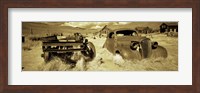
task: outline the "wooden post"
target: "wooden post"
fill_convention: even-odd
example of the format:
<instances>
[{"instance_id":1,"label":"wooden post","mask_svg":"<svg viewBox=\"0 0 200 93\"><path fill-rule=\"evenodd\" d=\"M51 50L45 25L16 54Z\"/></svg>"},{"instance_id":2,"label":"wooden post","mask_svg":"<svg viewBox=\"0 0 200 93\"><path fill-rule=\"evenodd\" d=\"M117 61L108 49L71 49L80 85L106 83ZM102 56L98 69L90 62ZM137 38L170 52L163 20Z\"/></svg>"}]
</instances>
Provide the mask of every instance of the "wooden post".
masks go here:
<instances>
[{"instance_id":1,"label":"wooden post","mask_svg":"<svg viewBox=\"0 0 200 93\"><path fill-rule=\"evenodd\" d=\"M33 35L33 32L31 27L30 30L30 34Z\"/></svg>"},{"instance_id":2,"label":"wooden post","mask_svg":"<svg viewBox=\"0 0 200 93\"><path fill-rule=\"evenodd\" d=\"M22 35L22 43L25 43L25 37L26 36Z\"/></svg>"}]
</instances>

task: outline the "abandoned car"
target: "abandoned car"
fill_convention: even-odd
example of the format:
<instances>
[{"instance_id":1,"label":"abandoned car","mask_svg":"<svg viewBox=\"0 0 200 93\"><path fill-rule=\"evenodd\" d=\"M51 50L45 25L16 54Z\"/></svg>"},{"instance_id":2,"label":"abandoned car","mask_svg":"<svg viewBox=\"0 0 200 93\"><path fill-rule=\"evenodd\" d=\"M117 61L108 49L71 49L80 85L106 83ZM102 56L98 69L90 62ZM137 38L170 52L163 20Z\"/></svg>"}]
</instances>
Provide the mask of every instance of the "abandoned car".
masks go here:
<instances>
[{"instance_id":1,"label":"abandoned car","mask_svg":"<svg viewBox=\"0 0 200 93\"><path fill-rule=\"evenodd\" d=\"M107 33L107 38L103 46L105 48L114 55L119 54L121 55L123 59L133 60L134 59L141 59L153 57L162 57L166 58L167 56L167 50L163 47L159 45L158 46L158 42L153 42L148 38L140 36L138 34L135 30L127 29L120 29L116 30L110 31Z\"/></svg>"},{"instance_id":2,"label":"abandoned car","mask_svg":"<svg viewBox=\"0 0 200 93\"><path fill-rule=\"evenodd\" d=\"M79 33L74 33L74 35L68 36L55 36L57 35L52 36L44 37L42 41L42 48L43 52L42 57L43 57L45 62L47 62L51 60L52 56L56 55L57 57L58 55L65 58L69 61L69 60L73 60L71 58L75 53L76 51L80 51L82 55L86 57L88 61L89 60L93 60L96 55L96 51L94 46L93 43L88 41L89 40L85 38ZM75 56L77 56L76 54Z\"/></svg>"}]
</instances>

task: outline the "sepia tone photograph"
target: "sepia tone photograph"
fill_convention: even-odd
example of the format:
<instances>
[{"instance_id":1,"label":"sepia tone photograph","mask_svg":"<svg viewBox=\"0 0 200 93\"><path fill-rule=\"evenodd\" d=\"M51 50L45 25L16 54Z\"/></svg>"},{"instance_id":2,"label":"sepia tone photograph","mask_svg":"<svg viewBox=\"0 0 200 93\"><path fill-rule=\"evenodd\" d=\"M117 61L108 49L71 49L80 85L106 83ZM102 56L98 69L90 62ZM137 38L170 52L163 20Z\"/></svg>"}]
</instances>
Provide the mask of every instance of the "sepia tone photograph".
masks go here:
<instances>
[{"instance_id":1,"label":"sepia tone photograph","mask_svg":"<svg viewBox=\"0 0 200 93\"><path fill-rule=\"evenodd\" d=\"M107 22L94 22L96 21L88 22L80 22L22 22L22 71L178 71L178 22L137 22L113 22L115 21Z\"/></svg>"}]
</instances>

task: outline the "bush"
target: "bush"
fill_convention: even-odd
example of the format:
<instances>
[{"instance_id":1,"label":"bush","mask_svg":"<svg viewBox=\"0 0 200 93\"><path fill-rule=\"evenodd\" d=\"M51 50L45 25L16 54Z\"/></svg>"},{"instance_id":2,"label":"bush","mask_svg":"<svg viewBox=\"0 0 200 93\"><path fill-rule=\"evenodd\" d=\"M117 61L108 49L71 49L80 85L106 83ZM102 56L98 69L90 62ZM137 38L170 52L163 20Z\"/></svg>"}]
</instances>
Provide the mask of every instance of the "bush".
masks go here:
<instances>
[{"instance_id":1,"label":"bush","mask_svg":"<svg viewBox=\"0 0 200 93\"><path fill-rule=\"evenodd\" d=\"M172 37L178 37L178 32L169 32L168 31L167 36Z\"/></svg>"}]
</instances>

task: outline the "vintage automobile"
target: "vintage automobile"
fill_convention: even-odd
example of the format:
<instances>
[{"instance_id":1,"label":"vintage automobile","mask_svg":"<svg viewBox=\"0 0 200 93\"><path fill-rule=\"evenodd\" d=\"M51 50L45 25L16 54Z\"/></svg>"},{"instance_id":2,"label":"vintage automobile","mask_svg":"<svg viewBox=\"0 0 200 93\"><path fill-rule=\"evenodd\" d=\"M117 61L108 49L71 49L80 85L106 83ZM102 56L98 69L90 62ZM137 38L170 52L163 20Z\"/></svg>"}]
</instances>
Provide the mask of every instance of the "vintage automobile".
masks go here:
<instances>
[{"instance_id":1,"label":"vintage automobile","mask_svg":"<svg viewBox=\"0 0 200 93\"><path fill-rule=\"evenodd\" d=\"M116 29L118 30L109 31L107 35L107 38L103 46L105 49L106 47L108 51L115 55L118 54L120 54L121 55L123 59L133 60L134 59L141 59L153 57L162 57L166 58L167 56L167 50L163 47L159 45L158 46L158 42L152 41L148 38L144 37L138 35L137 31L129 29Z\"/></svg>"},{"instance_id":2,"label":"vintage automobile","mask_svg":"<svg viewBox=\"0 0 200 93\"><path fill-rule=\"evenodd\" d=\"M94 47L93 43L88 41L89 40L85 38L79 33L74 33L74 35L68 36L56 36L56 35L44 37L42 39L42 48L43 54L41 55L44 59L45 62L47 62L51 60L52 56L59 56L57 55L64 57L68 59L68 61L72 59L69 58L73 56L73 55L76 51L80 51L83 56L87 57L87 60L93 60L95 58L96 54L95 45Z\"/></svg>"}]
</instances>

